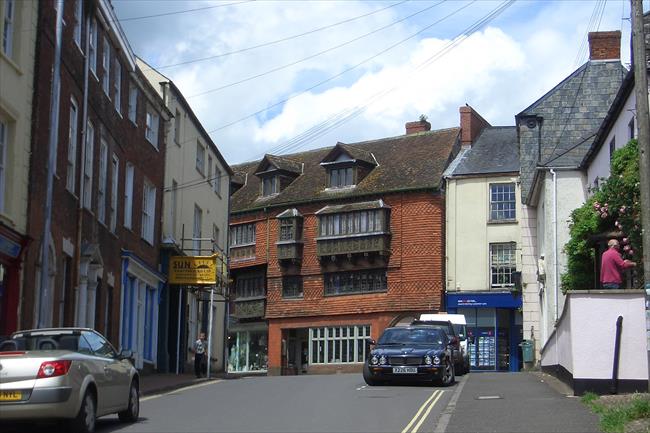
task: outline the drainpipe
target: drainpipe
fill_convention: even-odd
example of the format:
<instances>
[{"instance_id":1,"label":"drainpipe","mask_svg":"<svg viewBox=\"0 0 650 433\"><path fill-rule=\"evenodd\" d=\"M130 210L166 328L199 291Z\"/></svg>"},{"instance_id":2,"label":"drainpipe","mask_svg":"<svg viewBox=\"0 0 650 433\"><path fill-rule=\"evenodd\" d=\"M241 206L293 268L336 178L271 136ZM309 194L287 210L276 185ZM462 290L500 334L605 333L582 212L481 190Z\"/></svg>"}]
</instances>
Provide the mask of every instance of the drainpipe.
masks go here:
<instances>
[{"instance_id":1,"label":"drainpipe","mask_svg":"<svg viewBox=\"0 0 650 433\"><path fill-rule=\"evenodd\" d=\"M552 223L553 227L553 240L554 262L554 301L555 307L554 318L554 322L557 323L559 314L558 297L558 262L557 239L557 174L552 167L549 171L553 178L553 219Z\"/></svg>"},{"instance_id":2,"label":"drainpipe","mask_svg":"<svg viewBox=\"0 0 650 433\"><path fill-rule=\"evenodd\" d=\"M52 312L48 302L51 297L49 282L49 270L50 254L49 250L53 193L53 180L55 169L59 127L60 81L61 47L62 43L63 10L64 4L63 0L56 0L56 8L55 47L50 108L49 125L50 129L48 151L46 192L44 213L45 217L42 240L40 285L38 295L38 312L37 329L51 325L47 311Z\"/></svg>"},{"instance_id":3,"label":"drainpipe","mask_svg":"<svg viewBox=\"0 0 650 433\"><path fill-rule=\"evenodd\" d=\"M74 254L75 265L73 271L73 281L76 288L75 305L73 321L73 325L78 325L77 320L80 316L79 311L83 306L80 301L80 273L82 228L84 187L83 178L85 171L85 145L87 129L88 105L89 56L90 32L91 14L89 10L86 16L86 35L84 55L84 81L82 107L82 118L81 139L79 143L81 147L80 174L79 181L79 191L77 215L77 229Z\"/></svg>"}]
</instances>

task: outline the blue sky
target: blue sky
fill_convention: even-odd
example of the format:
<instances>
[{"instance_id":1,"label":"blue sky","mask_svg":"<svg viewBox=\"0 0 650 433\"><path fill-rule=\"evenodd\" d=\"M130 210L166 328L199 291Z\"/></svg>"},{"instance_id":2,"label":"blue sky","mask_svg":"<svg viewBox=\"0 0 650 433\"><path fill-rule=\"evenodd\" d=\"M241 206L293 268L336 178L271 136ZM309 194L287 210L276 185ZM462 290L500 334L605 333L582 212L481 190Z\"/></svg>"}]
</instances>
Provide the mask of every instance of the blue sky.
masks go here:
<instances>
[{"instance_id":1,"label":"blue sky","mask_svg":"<svg viewBox=\"0 0 650 433\"><path fill-rule=\"evenodd\" d=\"M458 126L458 108L468 103L493 125L513 125L515 116L587 60L588 53L579 49L586 43L587 30L622 30L622 63L629 64L629 1L517 1L471 35L463 32L505 2L495 1L436 0L386 1L323 0L317 1L183 1L113 0L114 8L136 54L171 78L184 94L228 162L232 164L260 158L262 154L290 152L403 134L404 124L426 114L434 129ZM220 57L169 68L164 66L211 56ZM235 54L224 54L287 38L291 39ZM327 26L332 27L298 37L293 36ZM138 18L168 13L172 15ZM198 95L223 86L220 90Z\"/></svg>"}]
</instances>

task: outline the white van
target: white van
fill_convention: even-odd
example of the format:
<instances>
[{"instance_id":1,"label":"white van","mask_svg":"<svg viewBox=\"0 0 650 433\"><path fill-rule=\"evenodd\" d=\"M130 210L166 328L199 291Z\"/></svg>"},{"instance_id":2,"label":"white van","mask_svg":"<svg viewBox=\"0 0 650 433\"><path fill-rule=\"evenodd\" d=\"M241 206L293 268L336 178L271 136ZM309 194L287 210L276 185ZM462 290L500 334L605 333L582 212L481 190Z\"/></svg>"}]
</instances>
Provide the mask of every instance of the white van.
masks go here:
<instances>
[{"instance_id":1,"label":"white van","mask_svg":"<svg viewBox=\"0 0 650 433\"><path fill-rule=\"evenodd\" d=\"M468 343L466 324L466 317L462 314L434 313L436 314L421 314L418 320L422 322L431 321L450 321L460 341L460 344L463 361L463 372L467 374L470 370Z\"/></svg>"}]
</instances>

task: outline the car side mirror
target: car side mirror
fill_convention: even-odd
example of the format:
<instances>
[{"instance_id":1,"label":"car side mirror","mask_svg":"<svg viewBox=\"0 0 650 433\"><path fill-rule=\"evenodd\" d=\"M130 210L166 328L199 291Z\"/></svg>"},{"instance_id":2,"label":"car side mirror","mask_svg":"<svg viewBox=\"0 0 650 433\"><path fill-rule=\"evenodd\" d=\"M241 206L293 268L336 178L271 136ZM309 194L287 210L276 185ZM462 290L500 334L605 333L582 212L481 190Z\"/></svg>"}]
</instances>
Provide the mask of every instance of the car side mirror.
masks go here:
<instances>
[{"instance_id":1,"label":"car side mirror","mask_svg":"<svg viewBox=\"0 0 650 433\"><path fill-rule=\"evenodd\" d=\"M127 360L132 360L133 356L133 351L131 350L123 350L119 353L118 357L120 360L129 359Z\"/></svg>"}]
</instances>

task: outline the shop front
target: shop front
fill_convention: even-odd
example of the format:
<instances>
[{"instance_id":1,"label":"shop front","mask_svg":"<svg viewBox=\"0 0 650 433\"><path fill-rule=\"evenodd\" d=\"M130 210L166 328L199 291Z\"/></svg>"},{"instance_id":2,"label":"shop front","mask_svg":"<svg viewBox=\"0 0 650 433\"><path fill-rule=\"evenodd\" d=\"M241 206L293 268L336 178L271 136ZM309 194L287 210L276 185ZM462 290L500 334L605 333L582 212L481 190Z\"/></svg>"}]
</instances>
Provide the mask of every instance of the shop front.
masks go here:
<instances>
[{"instance_id":1,"label":"shop front","mask_svg":"<svg viewBox=\"0 0 650 433\"><path fill-rule=\"evenodd\" d=\"M497 293L461 293L447 294L446 305L449 313L464 314L467 322L468 344L468 349L470 357L470 370L475 371L519 371L521 367L521 351L519 345L523 339L522 316L521 310L522 302L520 294L516 292L501 292Z\"/></svg>"},{"instance_id":2,"label":"shop front","mask_svg":"<svg viewBox=\"0 0 650 433\"><path fill-rule=\"evenodd\" d=\"M0 223L0 340L4 336L6 336L17 330L19 302L20 296L20 282L22 258L29 239L25 237L4 225Z\"/></svg>"},{"instance_id":3,"label":"shop front","mask_svg":"<svg viewBox=\"0 0 650 433\"><path fill-rule=\"evenodd\" d=\"M264 322L257 322L253 323L235 323L230 326L228 336L228 373L266 373L268 368L268 325Z\"/></svg>"}]
</instances>

